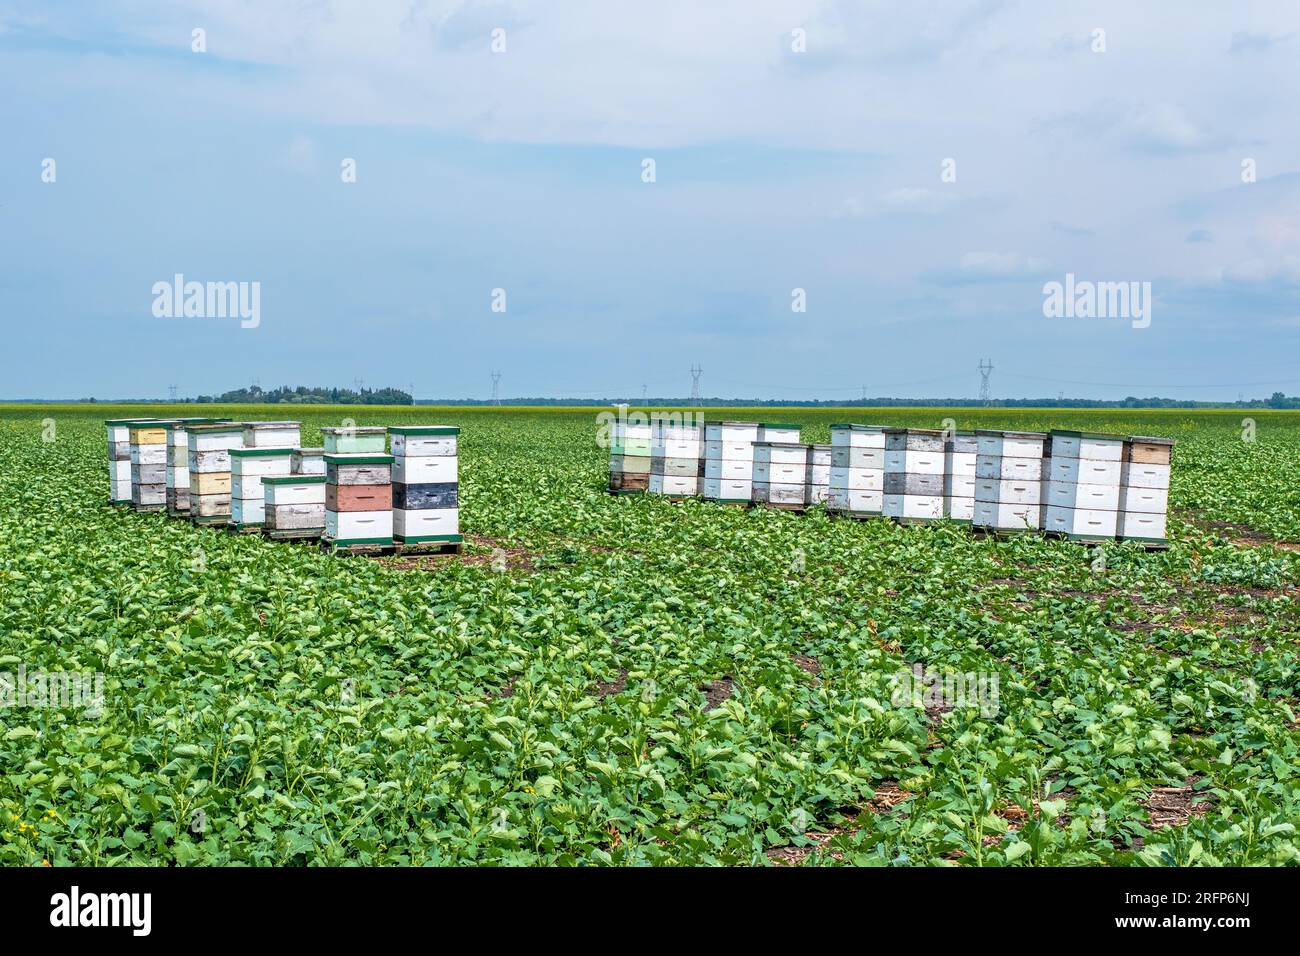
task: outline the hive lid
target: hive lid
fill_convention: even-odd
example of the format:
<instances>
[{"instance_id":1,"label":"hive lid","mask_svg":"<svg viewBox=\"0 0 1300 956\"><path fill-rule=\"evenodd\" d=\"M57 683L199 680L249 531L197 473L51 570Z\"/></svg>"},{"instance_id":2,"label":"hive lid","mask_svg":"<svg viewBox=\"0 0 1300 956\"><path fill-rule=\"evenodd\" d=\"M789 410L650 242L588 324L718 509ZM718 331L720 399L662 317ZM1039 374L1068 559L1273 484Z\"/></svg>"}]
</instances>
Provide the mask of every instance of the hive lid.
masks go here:
<instances>
[{"instance_id":1,"label":"hive lid","mask_svg":"<svg viewBox=\"0 0 1300 956\"><path fill-rule=\"evenodd\" d=\"M1045 440L1049 437L1047 432L1015 431L1008 431L993 429L976 429L976 434L983 436L992 436L1006 438L1015 438L1038 439Z\"/></svg>"},{"instance_id":2,"label":"hive lid","mask_svg":"<svg viewBox=\"0 0 1300 956\"><path fill-rule=\"evenodd\" d=\"M389 433L404 435L457 435L461 429L457 426L437 425L410 425L408 426L391 426L387 429Z\"/></svg>"},{"instance_id":3,"label":"hive lid","mask_svg":"<svg viewBox=\"0 0 1300 956\"><path fill-rule=\"evenodd\" d=\"M195 425L208 424L230 423L230 419L212 418L187 418L183 419L170 420L165 423L168 430L186 429Z\"/></svg>"},{"instance_id":4,"label":"hive lid","mask_svg":"<svg viewBox=\"0 0 1300 956\"><path fill-rule=\"evenodd\" d=\"M188 426L187 431L198 434L208 434L237 433L242 432L243 425L236 423L227 423L200 424Z\"/></svg>"},{"instance_id":5,"label":"hive lid","mask_svg":"<svg viewBox=\"0 0 1300 956\"><path fill-rule=\"evenodd\" d=\"M296 450L290 447L274 448L254 447L256 448L247 448L231 449L229 453L233 457L241 457L288 456Z\"/></svg>"},{"instance_id":6,"label":"hive lid","mask_svg":"<svg viewBox=\"0 0 1300 956\"><path fill-rule=\"evenodd\" d=\"M243 427L256 429L260 428L264 428L268 429L272 428L301 427L301 422L297 421L248 421L240 423Z\"/></svg>"},{"instance_id":7,"label":"hive lid","mask_svg":"<svg viewBox=\"0 0 1300 956\"><path fill-rule=\"evenodd\" d=\"M338 454L330 453L323 456L326 464L391 464L395 461L393 455L360 453L356 454Z\"/></svg>"},{"instance_id":8,"label":"hive lid","mask_svg":"<svg viewBox=\"0 0 1300 956\"><path fill-rule=\"evenodd\" d=\"M809 445L798 442L772 441L760 441L754 443L756 447L760 446L768 448L807 449Z\"/></svg>"},{"instance_id":9,"label":"hive lid","mask_svg":"<svg viewBox=\"0 0 1300 956\"><path fill-rule=\"evenodd\" d=\"M749 421L725 420L705 420L705 425L735 426L750 427L761 427L761 423Z\"/></svg>"},{"instance_id":10,"label":"hive lid","mask_svg":"<svg viewBox=\"0 0 1300 956\"><path fill-rule=\"evenodd\" d=\"M1132 442L1138 442L1171 446L1175 444L1175 440L1171 438L1148 436L1129 435L1126 439Z\"/></svg>"},{"instance_id":11,"label":"hive lid","mask_svg":"<svg viewBox=\"0 0 1300 956\"><path fill-rule=\"evenodd\" d=\"M326 475L291 475L289 476L267 476L262 478L262 484L285 485L326 483Z\"/></svg>"},{"instance_id":12,"label":"hive lid","mask_svg":"<svg viewBox=\"0 0 1300 956\"><path fill-rule=\"evenodd\" d=\"M833 424L829 427L833 430L836 429L844 429L860 431L877 432L885 432L886 426L879 425L851 424L845 424Z\"/></svg>"},{"instance_id":13,"label":"hive lid","mask_svg":"<svg viewBox=\"0 0 1300 956\"><path fill-rule=\"evenodd\" d=\"M1050 433L1053 436L1061 436L1095 440L1121 441L1125 440L1127 436L1111 433L1105 433L1086 431L1052 429Z\"/></svg>"},{"instance_id":14,"label":"hive lid","mask_svg":"<svg viewBox=\"0 0 1300 956\"><path fill-rule=\"evenodd\" d=\"M321 427L322 434L341 434L345 436L354 435L363 435L384 434L389 430L384 426L355 426L350 428L346 427Z\"/></svg>"},{"instance_id":15,"label":"hive lid","mask_svg":"<svg viewBox=\"0 0 1300 956\"><path fill-rule=\"evenodd\" d=\"M325 449L322 447L318 448L297 448L293 450L295 454L303 456L323 456L325 453Z\"/></svg>"},{"instance_id":16,"label":"hive lid","mask_svg":"<svg viewBox=\"0 0 1300 956\"><path fill-rule=\"evenodd\" d=\"M922 436L937 436L942 437L945 433L940 429L932 429L908 427L888 427L883 430L887 434L921 435Z\"/></svg>"},{"instance_id":17,"label":"hive lid","mask_svg":"<svg viewBox=\"0 0 1300 956\"><path fill-rule=\"evenodd\" d=\"M759 427L770 429L797 429L801 426L795 424L781 423L759 423Z\"/></svg>"}]
</instances>

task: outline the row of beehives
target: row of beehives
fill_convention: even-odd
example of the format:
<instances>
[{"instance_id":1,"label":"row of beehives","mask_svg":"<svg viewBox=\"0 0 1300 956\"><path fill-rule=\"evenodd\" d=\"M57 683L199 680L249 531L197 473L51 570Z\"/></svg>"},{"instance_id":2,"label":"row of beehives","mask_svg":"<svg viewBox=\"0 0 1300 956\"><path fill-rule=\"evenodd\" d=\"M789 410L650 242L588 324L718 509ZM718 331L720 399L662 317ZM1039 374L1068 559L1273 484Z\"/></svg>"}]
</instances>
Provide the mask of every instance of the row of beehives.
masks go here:
<instances>
[{"instance_id":1,"label":"row of beehives","mask_svg":"<svg viewBox=\"0 0 1300 956\"><path fill-rule=\"evenodd\" d=\"M276 538L319 538L338 546L459 542L458 428L449 425L323 428L324 448L301 448L299 422L243 422L191 418L111 420L107 422L111 497L115 503L130 503L139 511L163 510L199 524L226 524L237 530L260 530Z\"/></svg>"},{"instance_id":2,"label":"row of beehives","mask_svg":"<svg viewBox=\"0 0 1300 956\"><path fill-rule=\"evenodd\" d=\"M1041 530L1079 540L1125 539L1160 545L1165 542L1172 439L1057 430L1048 433L981 430L967 432L845 424L832 426L830 445L800 444L798 426L741 422L680 423L670 417L645 424L616 422L610 464L610 490L615 493L646 492L677 497L698 497L729 503L760 503L796 511L823 502L829 512L920 522L949 519L996 531Z\"/></svg>"}]
</instances>

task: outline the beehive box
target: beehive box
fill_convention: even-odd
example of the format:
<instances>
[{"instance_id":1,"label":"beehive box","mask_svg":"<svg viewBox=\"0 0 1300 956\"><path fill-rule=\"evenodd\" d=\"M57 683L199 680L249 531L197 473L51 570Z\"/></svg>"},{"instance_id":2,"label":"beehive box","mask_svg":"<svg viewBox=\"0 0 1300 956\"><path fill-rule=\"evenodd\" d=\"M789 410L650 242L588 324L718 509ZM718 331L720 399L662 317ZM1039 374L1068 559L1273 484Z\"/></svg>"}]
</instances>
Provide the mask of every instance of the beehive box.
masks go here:
<instances>
[{"instance_id":1,"label":"beehive box","mask_svg":"<svg viewBox=\"0 0 1300 956\"><path fill-rule=\"evenodd\" d=\"M1124 443L1124 436L1089 432L1054 430L1050 433L1049 454L1045 461L1042 528L1046 533L1063 535L1071 540L1090 541L1112 540L1117 533L1120 490L1120 469Z\"/></svg>"},{"instance_id":2,"label":"beehive box","mask_svg":"<svg viewBox=\"0 0 1300 956\"><path fill-rule=\"evenodd\" d=\"M808 446L802 443L766 441L760 441L754 443L752 498L753 502L791 509L803 509L807 503Z\"/></svg>"},{"instance_id":3,"label":"beehive box","mask_svg":"<svg viewBox=\"0 0 1300 956\"><path fill-rule=\"evenodd\" d=\"M301 423L294 421L268 421L264 422L243 422L243 447L248 448L266 447L277 448L289 447L294 448L301 446Z\"/></svg>"},{"instance_id":4,"label":"beehive box","mask_svg":"<svg viewBox=\"0 0 1300 956\"><path fill-rule=\"evenodd\" d=\"M613 494L645 493L649 490L652 450L652 428L648 421L644 423L619 419L614 422L610 444L609 491Z\"/></svg>"},{"instance_id":5,"label":"beehive box","mask_svg":"<svg viewBox=\"0 0 1300 956\"><path fill-rule=\"evenodd\" d=\"M262 525L265 519L265 494L263 483L264 477L279 477L291 475L293 448L247 447L240 449L233 449L229 452L231 465L231 513L230 524L238 528L254 527Z\"/></svg>"},{"instance_id":6,"label":"beehive box","mask_svg":"<svg viewBox=\"0 0 1300 956\"><path fill-rule=\"evenodd\" d=\"M396 426L389 429L393 454L393 481L389 497L394 539L400 543L417 544L436 542L459 543L462 539L459 526L458 427L442 425Z\"/></svg>"},{"instance_id":7,"label":"beehive box","mask_svg":"<svg viewBox=\"0 0 1300 956\"><path fill-rule=\"evenodd\" d=\"M263 476L262 480L265 512L264 530L270 537L317 537L325 533L326 477L322 475Z\"/></svg>"},{"instance_id":8,"label":"beehive box","mask_svg":"<svg viewBox=\"0 0 1300 956\"><path fill-rule=\"evenodd\" d=\"M885 428L885 440L882 509L884 515L900 521L925 522L941 519L944 513L944 482L946 455L943 434L940 430L908 428Z\"/></svg>"},{"instance_id":9,"label":"beehive box","mask_svg":"<svg viewBox=\"0 0 1300 956\"><path fill-rule=\"evenodd\" d=\"M704 478L702 495L705 499L728 503L747 503L753 500L753 444L759 439L760 423L732 421L706 421L704 427Z\"/></svg>"},{"instance_id":10,"label":"beehive box","mask_svg":"<svg viewBox=\"0 0 1300 956\"><path fill-rule=\"evenodd\" d=\"M808 461L805 479L807 500L808 505L827 502L832 464L832 446L828 444L809 444L808 449Z\"/></svg>"},{"instance_id":11,"label":"beehive box","mask_svg":"<svg viewBox=\"0 0 1300 956\"><path fill-rule=\"evenodd\" d=\"M388 429L383 426L331 427L321 429L324 443L324 452L334 454L361 453L386 453Z\"/></svg>"},{"instance_id":12,"label":"beehive box","mask_svg":"<svg viewBox=\"0 0 1300 956\"><path fill-rule=\"evenodd\" d=\"M883 425L833 424L831 428L831 462L828 479L827 508L828 512L863 517L880 516L883 512L885 432Z\"/></svg>"},{"instance_id":13,"label":"beehive box","mask_svg":"<svg viewBox=\"0 0 1300 956\"><path fill-rule=\"evenodd\" d=\"M1171 476L1173 439L1148 436L1129 436L1125 442L1121 460L1117 538L1160 547L1167 546L1167 509Z\"/></svg>"},{"instance_id":14,"label":"beehive box","mask_svg":"<svg viewBox=\"0 0 1300 956\"><path fill-rule=\"evenodd\" d=\"M946 436L944 446L945 461L944 474L944 516L953 521L969 524L973 520L978 444L974 431L956 431Z\"/></svg>"},{"instance_id":15,"label":"beehive box","mask_svg":"<svg viewBox=\"0 0 1300 956\"><path fill-rule=\"evenodd\" d=\"M393 456L385 454L325 454L326 476L325 490L326 498L324 543L337 548L355 545L389 545L393 544L394 524L392 498Z\"/></svg>"},{"instance_id":16,"label":"beehive box","mask_svg":"<svg viewBox=\"0 0 1300 956\"><path fill-rule=\"evenodd\" d=\"M701 464L704 446L704 427L697 423L680 421L672 417L654 416L651 422L651 462L648 489L653 494L682 498L699 495L701 489Z\"/></svg>"},{"instance_id":17,"label":"beehive box","mask_svg":"<svg viewBox=\"0 0 1300 956\"><path fill-rule=\"evenodd\" d=\"M231 513L231 451L243 448L243 427L236 423L195 424L186 428L187 452L187 464L189 475L189 512L191 520L197 523L227 523Z\"/></svg>"},{"instance_id":18,"label":"beehive box","mask_svg":"<svg viewBox=\"0 0 1300 956\"><path fill-rule=\"evenodd\" d=\"M294 450L291 462L291 473L295 475L325 476L324 447L320 448L299 448Z\"/></svg>"},{"instance_id":19,"label":"beehive box","mask_svg":"<svg viewBox=\"0 0 1300 956\"><path fill-rule=\"evenodd\" d=\"M1040 432L1001 431L981 429L976 431L977 452L974 503L972 522L973 527L994 531L1026 531L1040 528L1043 516L1042 491L1047 434Z\"/></svg>"},{"instance_id":20,"label":"beehive box","mask_svg":"<svg viewBox=\"0 0 1300 956\"><path fill-rule=\"evenodd\" d=\"M132 504L131 480L130 426L152 422L156 419L105 419L110 485L110 502L114 504Z\"/></svg>"}]
</instances>

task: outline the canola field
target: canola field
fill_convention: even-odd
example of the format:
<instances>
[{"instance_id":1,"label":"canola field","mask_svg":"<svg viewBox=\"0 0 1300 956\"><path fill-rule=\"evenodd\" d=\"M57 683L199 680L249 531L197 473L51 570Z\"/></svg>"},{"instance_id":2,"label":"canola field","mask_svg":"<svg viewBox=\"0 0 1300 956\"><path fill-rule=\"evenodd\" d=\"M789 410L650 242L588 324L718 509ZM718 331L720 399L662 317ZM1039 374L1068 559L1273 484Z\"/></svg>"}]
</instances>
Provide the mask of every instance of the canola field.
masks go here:
<instances>
[{"instance_id":1,"label":"canola field","mask_svg":"<svg viewBox=\"0 0 1300 956\"><path fill-rule=\"evenodd\" d=\"M776 866L1283 865L1300 861L1300 643L1295 584L1300 580L1300 413L1179 411L972 409L779 410L810 441L828 441L831 422L1030 429L1071 428L1175 437L1168 551L1089 546L1031 536L987 540L954 523L920 527L606 494L607 454L596 443L598 409L0 405L0 865L771 865ZM320 444L319 426L415 423L460 425L463 555L370 559L228 533L108 505L104 418L218 414L244 420L301 418L304 444ZM66 708L32 693L30 681L52 674L102 675L102 701ZM766 420L773 411L725 409L707 417ZM964 701L929 691L966 688Z\"/></svg>"}]
</instances>

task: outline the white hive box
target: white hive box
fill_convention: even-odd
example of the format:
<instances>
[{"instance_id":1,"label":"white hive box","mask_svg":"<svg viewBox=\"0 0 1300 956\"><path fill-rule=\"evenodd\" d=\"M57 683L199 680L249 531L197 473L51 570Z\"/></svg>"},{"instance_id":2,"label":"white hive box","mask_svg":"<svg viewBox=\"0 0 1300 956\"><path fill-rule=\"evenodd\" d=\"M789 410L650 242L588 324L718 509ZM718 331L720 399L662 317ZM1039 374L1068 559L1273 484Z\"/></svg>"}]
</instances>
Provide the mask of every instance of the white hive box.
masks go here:
<instances>
[{"instance_id":1,"label":"white hive box","mask_svg":"<svg viewBox=\"0 0 1300 956\"><path fill-rule=\"evenodd\" d=\"M862 516L880 516L883 512L885 433L883 425L833 424L831 428L831 466L828 474L827 511Z\"/></svg>"},{"instance_id":2,"label":"white hive box","mask_svg":"<svg viewBox=\"0 0 1300 956\"><path fill-rule=\"evenodd\" d=\"M792 424L772 423L760 423L755 441L771 443L800 443L800 427Z\"/></svg>"},{"instance_id":3,"label":"white hive box","mask_svg":"<svg viewBox=\"0 0 1300 956\"><path fill-rule=\"evenodd\" d=\"M944 446L945 465L944 470L944 516L951 520L963 523L970 523L974 514L974 499L978 443L974 432L958 431L946 436Z\"/></svg>"},{"instance_id":4,"label":"white hive box","mask_svg":"<svg viewBox=\"0 0 1300 956\"><path fill-rule=\"evenodd\" d=\"M323 448L299 448L294 451L291 464L292 474L325 476L324 450Z\"/></svg>"},{"instance_id":5,"label":"white hive box","mask_svg":"<svg viewBox=\"0 0 1300 956\"><path fill-rule=\"evenodd\" d=\"M666 474L652 471L649 480L649 491L653 494L681 498L698 496L700 492L702 479L696 475L689 475ZM698 469L698 461L695 467Z\"/></svg>"},{"instance_id":6,"label":"white hive box","mask_svg":"<svg viewBox=\"0 0 1300 956\"><path fill-rule=\"evenodd\" d=\"M972 523L974 527L1000 531L1023 531L1040 529L1044 518L1042 478L1044 471L1044 455L1048 447L1046 432L1009 432L981 429L976 431L977 454Z\"/></svg>"},{"instance_id":7,"label":"white hive box","mask_svg":"<svg viewBox=\"0 0 1300 956\"><path fill-rule=\"evenodd\" d=\"M243 446L247 448L268 447L275 448L288 447L292 448L301 446L301 423L294 421L280 421L276 422L243 422Z\"/></svg>"},{"instance_id":8,"label":"white hive box","mask_svg":"<svg viewBox=\"0 0 1300 956\"><path fill-rule=\"evenodd\" d=\"M808 504L826 503L828 497L832 456L832 446L828 444L809 444L808 461L805 479L807 489L806 496Z\"/></svg>"},{"instance_id":9,"label":"white hive box","mask_svg":"<svg viewBox=\"0 0 1300 956\"><path fill-rule=\"evenodd\" d=\"M1120 506L1118 514L1117 537L1155 546L1167 546L1167 510L1171 476L1173 440L1149 436L1129 436L1125 442L1121 459L1120 492Z\"/></svg>"},{"instance_id":10,"label":"white hive box","mask_svg":"<svg viewBox=\"0 0 1300 956\"><path fill-rule=\"evenodd\" d=\"M884 515L901 521L918 522L938 520L944 515L944 479L946 459L944 436L940 430L907 428L886 428L885 437L882 511Z\"/></svg>"},{"instance_id":11,"label":"white hive box","mask_svg":"<svg viewBox=\"0 0 1300 956\"><path fill-rule=\"evenodd\" d=\"M728 503L751 502L753 493L753 443L758 439L760 427L759 423L732 421L707 421L704 426L704 478L702 495L705 499Z\"/></svg>"},{"instance_id":12,"label":"white hive box","mask_svg":"<svg viewBox=\"0 0 1300 956\"><path fill-rule=\"evenodd\" d=\"M403 543L453 543L462 541L459 526L458 427L443 425L421 425L417 426L395 426L389 429L393 451L393 480L390 497L392 507L394 539Z\"/></svg>"},{"instance_id":13,"label":"white hive box","mask_svg":"<svg viewBox=\"0 0 1300 956\"><path fill-rule=\"evenodd\" d=\"M808 446L803 443L763 441L754 443L753 478L751 492L753 501L787 509L802 509L807 503Z\"/></svg>"}]
</instances>

